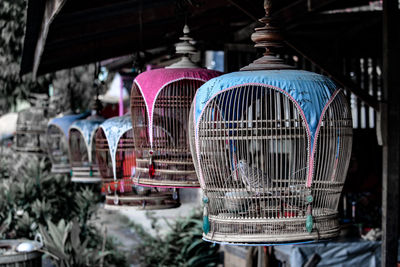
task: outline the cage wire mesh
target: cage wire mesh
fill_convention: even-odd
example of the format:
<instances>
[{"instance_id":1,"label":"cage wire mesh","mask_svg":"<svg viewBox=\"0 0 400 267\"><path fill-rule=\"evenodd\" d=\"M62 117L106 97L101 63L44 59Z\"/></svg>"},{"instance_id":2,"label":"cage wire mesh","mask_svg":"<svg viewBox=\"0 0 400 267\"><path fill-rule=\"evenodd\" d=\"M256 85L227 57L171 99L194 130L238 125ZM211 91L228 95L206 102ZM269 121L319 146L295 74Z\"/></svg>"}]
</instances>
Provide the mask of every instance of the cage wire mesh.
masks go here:
<instances>
[{"instance_id":1,"label":"cage wire mesh","mask_svg":"<svg viewBox=\"0 0 400 267\"><path fill-rule=\"evenodd\" d=\"M324 86L321 80L309 83L310 76L306 72L294 71L299 73L294 84L289 78L281 83L287 89L283 90L270 84L280 84L271 78L272 81L246 84L243 77L235 78L235 73L229 77L221 76L219 87L209 82L200 88L192 105L189 125L192 154L205 197L205 239L218 242L239 243L264 243L291 242L336 237L340 231L337 216L338 202L345 179L351 151L352 139L352 129L351 112L341 89L318 95L323 104L318 112L310 115L310 107L315 106L313 100L319 85ZM255 77L259 76L261 81L272 72L254 72ZM286 74L293 71L280 70L280 75L283 80ZM310 119L317 120L318 125L309 125ZM244 77L251 72L243 72ZM202 105L199 111L196 106ZM311 90L302 90L306 87Z\"/></svg>"},{"instance_id":2,"label":"cage wire mesh","mask_svg":"<svg viewBox=\"0 0 400 267\"><path fill-rule=\"evenodd\" d=\"M135 140L137 155L137 172L136 181L140 184L145 184L179 186L198 186L198 181L194 169L190 153L186 130L190 105L196 90L204 82L198 81L188 81L182 80L168 85L161 91L155 103L153 123L153 150L150 146L149 134L147 133L148 123L146 108L143 98L137 86L134 85L132 92L132 118L135 134ZM155 151L152 159L155 172L153 177L149 177L150 155L151 150Z\"/></svg>"},{"instance_id":3,"label":"cage wire mesh","mask_svg":"<svg viewBox=\"0 0 400 267\"><path fill-rule=\"evenodd\" d=\"M89 113L85 113L81 114L67 115L61 117L57 117L50 120L47 127L46 137L47 145L48 155L52 164L52 169L50 170L54 173L66 173L70 174L71 170L69 159L68 136L69 133L68 130L72 123L77 120L87 117Z\"/></svg>"},{"instance_id":4,"label":"cage wire mesh","mask_svg":"<svg viewBox=\"0 0 400 267\"><path fill-rule=\"evenodd\" d=\"M133 133L130 115L110 119L104 122L96 132L96 155L99 168L103 181L102 191L106 194L106 209L127 210L131 209L142 210L177 208L180 205L178 192L170 189L159 189L134 185L132 178L136 171L136 158L133 140Z\"/></svg>"},{"instance_id":5,"label":"cage wire mesh","mask_svg":"<svg viewBox=\"0 0 400 267\"><path fill-rule=\"evenodd\" d=\"M69 129L68 148L69 146L69 157L71 168L71 175L72 173L71 182L94 183L98 183L102 181L98 167L96 158L95 133L98 128L104 119L98 116L92 116L87 119L74 122Z\"/></svg>"},{"instance_id":6,"label":"cage wire mesh","mask_svg":"<svg viewBox=\"0 0 400 267\"><path fill-rule=\"evenodd\" d=\"M47 104L48 104L46 99L40 98L32 102L32 107L23 110L18 113L15 138L14 149L18 152L34 154L41 155L45 155L47 151L46 132L48 120L47 113Z\"/></svg>"},{"instance_id":7,"label":"cage wire mesh","mask_svg":"<svg viewBox=\"0 0 400 267\"><path fill-rule=\"evenodd\" d=\"M199 68L189 69L183 69L162 69L145 72L137 77L131 91L131 112L137 163L136 173L134 180L135 184L177 188L182 187L199 187L191 155L187 130L190 106L196 91L206 81L220 73ZM158 80L154 83L145 83L153 80Z\"/></svg>"}]
</instances>

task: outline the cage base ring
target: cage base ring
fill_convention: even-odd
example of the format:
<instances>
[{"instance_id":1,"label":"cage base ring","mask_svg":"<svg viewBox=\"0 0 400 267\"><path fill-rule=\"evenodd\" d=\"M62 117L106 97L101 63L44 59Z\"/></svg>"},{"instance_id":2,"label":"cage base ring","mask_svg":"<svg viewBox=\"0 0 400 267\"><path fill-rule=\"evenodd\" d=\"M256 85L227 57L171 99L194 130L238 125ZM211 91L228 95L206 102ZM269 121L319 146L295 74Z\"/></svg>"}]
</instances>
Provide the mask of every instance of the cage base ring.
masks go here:
<instances>
[{"instance_id":1,"label":"cage base ring","mask_svg":"<svg viewBox=\"0 0 400 267\"><path fill-rule=\"evenodd\" d=\"M82 177L72 177L71 180L73 182L90 183L101 183L102 181L103 180L99 177L86 177L88 178Z\"/></svg>"},{"instance_id":2,"label":"cage base ring","mask_svg":"<svg viewBox=\"0 0 400 267\"><path fill-rule=\"evenodd\" d=\"M167 209L178 208L180 205L180 203L174 203L174 204L154 205L146 205L143 209L143 205L131 206L127 206L115 205L105 204L104 208L107 210L118 210L123 211L142 210L154 210Z\"/></svg>"},{"instance_id":3,"label":"cage base ring","mask_svg":"<svg viewBox=\"0 0 400 267\"><path fill-rule=\"evenodd\" d=\"M314 215L314 228L311 233L307 232L305 225L305 217L291 218L265 219L255 219L257 220L236 218L228 219L220 219L215 216L210 216L210 230L208 234L203 234L203 237L211 242L244 243L252 244L261 243L274 243L295 242L334 238L338 236L340 232L340 226L337 218L337 214L330 214L326 215Z\"/></svg>"},{"instance_id":4,"label":"cage base ring","mask_svg":"<svg viewBox=\"0 0 400 267\"><path fill-rule=\"evenodd\" d=\"M133 178L133 183L142 186L167 187L171 187L182 188L188 187L186 188L199 188L200 186L199 182L197 181L184 181L162 180L151 179L141 178Z\"/></svg>"}]
</instances>

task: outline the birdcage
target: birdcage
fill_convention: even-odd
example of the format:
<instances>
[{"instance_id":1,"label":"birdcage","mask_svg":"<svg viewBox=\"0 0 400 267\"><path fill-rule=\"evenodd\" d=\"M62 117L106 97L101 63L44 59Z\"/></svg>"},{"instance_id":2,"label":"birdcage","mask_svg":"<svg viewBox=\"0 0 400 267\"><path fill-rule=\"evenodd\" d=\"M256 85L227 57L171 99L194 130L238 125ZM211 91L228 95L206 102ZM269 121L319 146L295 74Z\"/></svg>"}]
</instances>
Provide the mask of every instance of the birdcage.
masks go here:
<instances>
[{"instance_id":1,"label":"birdcage","mask_svg":"<svg viewBox=\"0 0 400 267\"><path fill-rule=\"evenodd\" d=\"M106 209L116 209L120 210L131 209L161 209L174 208L180 206L178 192L174 190L150 188L139 186L133 184L132 178L136 171L136 160L133 141L133 132L130 114L124 116L111 118L105 121L96 132L96 155L99 168L103 181L102 191L106 194Z\"/></svg>"},{"instance_id":2,"label":"birdcage","mask_svg":"<svg viewBox=\"0 0 400 267\"><path fill-rule=\"evenodd\" d=\"M15 138L14 147L17 152L27 153L41 155L45 155L47 150L46 139L46 131L48 119L47 114L47 98L38 96L37 94L35 99L32 103L32 107L23 110L18 113Z\"/></svg>"},{"instance_id":3,"label":"birdcage","mask_svg":"<svg viewBox=\"0 0 400 267\"><path fill-rule=\"evenodd\" d=\"M95 132L103 121L104 123L104 118L96 115L93 115L84 120L80 120L76 121L70 126L69 131L68 145L69 149L69 157L71 168L72 182L93 183L97 183L102 181L100 173L97 165L95 147Z\"/></svg>"},{"instance_id":4,"label":"birdcage","mask_svg":"<svg viewBox=\"0 0 400 267\"><path fill-rule=\"evenodd\" d=\"M206 83L198 90L192 105L189 125L192 154L199 179L204 195L204 240L241 244L258 244L307 241L335 237L340 233L337 208L342 188L344 184L352 146L352 126L351 113L343 90L339 88L327 77L307 71L295 70L271 54L269 48L275 45L276 38L267 15L266 27L257 29L252 38L259 46L268 48L266 55L238 72L223 75Z\"/></svg>"},{"instance_id":5,"label":"birdcage","mask_svg":"<svg viewBox=\"0 0 400 267\"><path fill-rule=\"evenodd\" d=\"M49 121L47 128L47 145L48 153L50 160L52 164L52 173L70 173L71 167L69 162L68 151L68 130L72 123L80 119L87 117L90 113L79 114L67 115L59 117L54 118Z\"/></svg>"},{"instance_id":6,"label":"birdcage","mask_svg":"<svg viewBox=\"0 0 400 267\"><path fill-rule=\"evenodd\" d=\"M135 184L178 188L183 187L199 187L190 152L187 130L190 106L197 89L208 80L219 75L219 72L196 67L188 58L186 54L194 49L188 41L192 39L187 36L188 28L184 29L185 36L181 38L184 42L177 45L177 53L184 54L183 58L177 63L165 69L157 69L144 72L136 77L131 93L131 109L135 148L137 155L137 166L134 180Z\"/></svg>"}]
</instances>

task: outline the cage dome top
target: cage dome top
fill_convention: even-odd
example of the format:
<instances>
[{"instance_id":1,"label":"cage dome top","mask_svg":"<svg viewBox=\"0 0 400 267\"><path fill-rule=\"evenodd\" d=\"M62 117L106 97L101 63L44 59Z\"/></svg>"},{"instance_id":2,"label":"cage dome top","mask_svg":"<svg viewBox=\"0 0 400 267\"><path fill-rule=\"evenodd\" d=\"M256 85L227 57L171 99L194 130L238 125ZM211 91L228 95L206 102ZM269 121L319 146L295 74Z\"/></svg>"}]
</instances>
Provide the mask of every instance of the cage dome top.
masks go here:
<instances>
[{"instance_id":1,"label":"cage dome top","mask_svg":"<svg viewBox=\"0 0 400 267\"><path fill-rule=\"evenodd\" d=\"M148 116L149 124L149 128L150 142L152 145L153 139L152 130L152 121L153 115L154 105L159 94L162 89L171 83L176 82L182 80L194 80L206 82L211 79L222 74L217 71L200 68L178 68L176 69L157 69L144 72L137 76L134 82L138 87L145 101Z\"/></svg>"},{"instance_id":2,"label":"cage dome top","mask_svg":"<svg viewBox=\"0 0 400 267\"><path fill-rule=\"evenodd\" d=\"M195 134L196 147L199 141L198 132L199 122L206 106L213 99L218 98L221 93L240 87L247 86L261 86L273 88L288 97L297 107L306 126L308 138L308 148L310 152L310 157L312 158L315 146L316 137L325 111L340 90L332 80L327 77L314 73L306 71L284 69L286 70L271 70L243 71L226 74L211 80L199 88L194 99L194 110ZM244 97L244 89L237 94L236 100L233 98L223 100L222 106L230 106L241 105L240 97ZM241 114L234 114L235 119L240 120ZM260 90L256 97L261 98L262 91ZM199 176L200 183L204 183L203 178ZM311 177L306 184L311 185ZM312 159L309 163L312 164Z\"/></svg>"},{"instance_id":3,"label":"cage dome top","mask_svg":"<svg viewBox=\"0 0 400 267\"><path fill-rule=\"evenodd\" d=\"M88 151L92 151L93 141L93 137L95 132L104 120L104 118L96 116L94 119L79 120L74 122L70 127L69 130L70 131L74 129L80 132L84 139L87 150ZM88 158L89 162L92 162L92 153L88 153Z\"/></svg>"},{"instance_id":4,"label":"cage dome top","mask_svg":"<svg viewBox=\"0 0 400 267\"><path fill-rule=\"evenodd\" d=\"M48 122L48 126L54 125L55 126L61 130L66 138L68 138L68 130L71 125L76 121L84 118L91 114L87 112L86 113L69 115L66 115L62 117L57 117L52 119Z\"/></svg>"},{"instance_id":5,"label":"cage dome top","mask_svg":"<svg viewBox=\"0 0 400 267\"><path fill-rule=\"evenodd\" d=\"M102 123L100 127L104 132L107 141L112 162L114 179L116 179L116 153L119 141L122 136L128 131L132 129L132 124L130 114L119 117L114 117L107 120Z\"/></svg>"},{"instance_id":6,"label":"cage dome top","mask_svg":"<svg viewBox=\"0 0 400 267\"><path fill-rule=\"evenodd\" d=\"M34 108L30 108L24 109L18 112L17 123L16 127L17 131L20 130L25 130L27 129L35 131L45 131L47 123L48 123L47 111L45 108L37 107L32 107Z\"/></svg>"}]
</instances>

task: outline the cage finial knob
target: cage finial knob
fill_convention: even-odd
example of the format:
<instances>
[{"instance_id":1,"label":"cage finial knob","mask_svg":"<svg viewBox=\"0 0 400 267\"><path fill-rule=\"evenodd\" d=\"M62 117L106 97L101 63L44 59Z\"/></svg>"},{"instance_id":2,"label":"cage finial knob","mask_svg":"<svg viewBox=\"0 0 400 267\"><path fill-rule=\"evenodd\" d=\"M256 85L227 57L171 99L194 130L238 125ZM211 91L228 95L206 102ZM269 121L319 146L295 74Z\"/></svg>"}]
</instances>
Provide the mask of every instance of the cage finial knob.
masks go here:
<instances>
[{"instance_id":1,"label":"cage finial knob","mask_svg":"<svg viewBox=\"0 0 400 267\"><path fill-rule=\"evenodd\" d=\"M264 3L264 7L266 14L266 16L269 16L271 8L272 5L271 0L265 0Z\"/></svg>"},{"instance_id":2,"label":"cage finial knob","mask_svg":"<svg viewBox=\"0 0 400 267\"><path fill-rule=\"evenodd\" d=\"M165 68L197 68L197 65L193 63L189 57L189 55L194 54L198 51L196 49L192 44L193 40L194 39L189 36L190 30L187 24L185 24L183 30L183 36L179 38L182 42L176 44L176 54L178 54L182 55L182 57L180 61L171 65Z\"/></svg>"},{"instance_id":3,"label":"cage finial knob","mask_svg":"<svg viewBox=\"0 0 400 267\"><path fill-rule=\"evenodd\" d=\"M187 24L185 24L183 30L184 35L186 35L190 33L190 30Z\"/></svg>"},{"instance_id":4,"label":"cage finial knob","mask_svg":"<svg viewBox=\"0 0 400 267\"><path fill-rule=\"evenodd\" d=\"M262 23L266 25L263 27L255 28L255 32L251 36L252 41L255 42L255 48L265 48L266 52L265 52L263 57L259 58L249 65L240 70L257 70L280 69L291 69L294 67L284 64L282 59L276 57L276 56L271 49L277 48L283 46L283 38L278 27L274 26L274 22L271 16L271 9L272 5L270 0L265 0L264 2L265 16L258 20Z\"/></svg>"}]
</instances>

